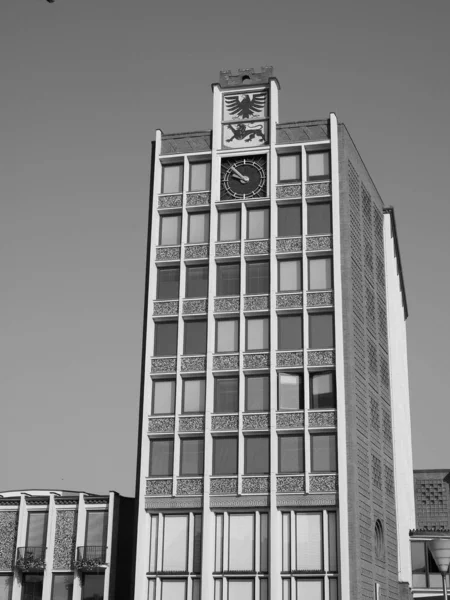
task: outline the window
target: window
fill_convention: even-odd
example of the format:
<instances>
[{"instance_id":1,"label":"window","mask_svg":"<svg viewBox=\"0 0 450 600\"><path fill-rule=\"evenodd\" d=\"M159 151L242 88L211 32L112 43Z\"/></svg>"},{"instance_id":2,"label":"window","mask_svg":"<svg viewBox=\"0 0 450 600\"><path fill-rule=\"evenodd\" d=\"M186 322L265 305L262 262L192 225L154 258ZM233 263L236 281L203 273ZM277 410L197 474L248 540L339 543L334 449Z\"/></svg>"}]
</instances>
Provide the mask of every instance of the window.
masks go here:
<instances>
[{"instance_id":1,"label":"window","mask_svg":"<svg viewBox=\"0 0 450 600\"><path fill-rule=\"evenodd\" d=\"M269 261L262 262L251 262L247 263L247 294L268 294L270 290L269 271Z\"/></svg>"},{"instance_id":2,"label":"window","mask_svg":"<svg viewBox=\"0 0 450 600\"><path fill-rule=\"evenodd\" d=\"M269 411L269 386L270 382L269 375L257 375L255 376L246 376L246 411L250 412L263 411Z\"/></svg>"},{"instance_id":3,"label":"window","mask_svg":"<svg viewBox=\"0 0 450 600\"><path fill-rule=\"evenodd\" d=\"M301 154L295 154L279 155L278 159L279 177L279 183L284 183L297 181L301 181Z\"/></svg>"},{"instance_id":4,"label":"window","mask_svg":"<svg viewBox=\"0 0 450 600\"><path fill-rule=\"evenodd\" d=\"M13 576L8 574L0 575L0 600L11 600L12 596L13 582Z\"/></svg>"},{"instance_id":5,"label":"window","mask_svg":"<svg viewBox=\"0 0 450 600\"><path fill-rule=\"evenodd\" d=\"M245 474L268 474L270 469L269 452L269 448L270 440L269 436L247 436L245 439Z\"/></svg>"},{"instance_id":6,"label":"window","mask_svg":"<svg viewBox=\"0 0 450 600\"><path fill-rule=\"evenodd\" d=\"M39 574L29 573L24 573L22 576L22 592L21 596L22 600L41 600L43 591L43 575Z\"/></svg>"},{"instance_id":7,"label":"window","mask_svg":"<svg viewBox=\"0 0 450 600\"><path fill-rule=\"evenodd\" d=\"M48 512L30 512L28 514L28 523L26 541L26 547L45 547L47 538L47 526Z\"/></svg>"},{"instance_id":8,"label":"window","mask_svg":"<svg viewBox=\"0 0 450 600\"><path fill-rule=\"evenodd\" d=\"M83 579L82 600L104 600L104 573L96 574L91 574L85 573Z\"/></svg>"},{"instance_id":9,"label":"window","mask_svg":"<svg viewBox=\"0 0 450 600\"><path fill-rule=\"evenodd\" d=\"M161 582L161 600L186 600L186 587L187 583L185 579L177 580L169 580L163 579Z\"/></svg>"},{"instance_id":10,"label":"window","mask_svg":"<svg viewBox=\"0 0 450 600\"><path fill-rule=\"evenodd\" d=\"M247 219L248 217L247 228L247 239L264 239L269 237L269 231L270 215L269 208L264 208L260 209L252 209L248 210Z\"/></svg>"},{"instance_id":11,"label":"window","mask_svg":"<svg viewBox=\"0 0 450 600\"><path fill-rule=\"evenodd\" d=\"M313 349L330 348L334 347L334 325L333 314L328 313L309 314L309 336L310 340L309 347Z\"/></svg>"},{"instance_id":12,"label":"window","mask_svg":"<svg viewBox=\"0 0 450 600\"><path fill-rule=\"evenodd\" d=\"M236 436L232 436L228 437L219 437L213 438L213 475L236 475L238 468L237 458L238 446L238 440Z\"/></svg>"},{"instance_id":13,"label":"window","mask_svg":"<svg viewBox=\"0 0 450 600\"><path fill-rule=\"evenodd\" d=\"M278 317L278 350L295 350L303 348L302 315L287 315Z\"/></svg>"},{"instance_id":14,"label":"window","mask_svg":"<svg viewBox=\"0 0 450 600\"><path fill-rule=\"evenodd\" d=\"M335 408L336 406L335 377L334 372L320 372L311 374L310 380L311 400L311 408L318 409Z\"/></svg>"},{"instance_id":15,"label":"window","mask_svg":"<svg viewBox=\"0 0 450 600\"><path fill-rule=\"evenodd\" d=\"M221 319L216 321L216 352L238 352L239 348L239 319Z\"/></svg>"},{"instance_id":16,"label":"window","mask_svg":"<svg viewBox=\"0 0 450 600\"><path fill-rule=\"evenodd\" d=\"M153 415L164 414L174 414L175 396L176 384L175 379L171 379L167 380L153 380L153 389L152 412Z\"/></svg>"},{"instance_id":17,"label":"window","mask_svg":"<svg viewBox=\"0 0 450 600\"><path fill-rule=\"evenodd\" d=\"M208 286L209 268L206 264L201 266L186 266L186 298L205 298L208 294Z\"/></svg>"},{"instance_id":18,"label":"window","mask_svg":"<svg viewBox=\"0 0 450 600\"><path fill-rule=\"evenodd\" d=\"M269 318L265 317L263 318L251 318L246 320L247 331L246 340L246 348L248 351L259 350L267 350L269 347Z\"/></svg>"},{"instance_id":19,"label":"window","mask_svg":"<svg viewBox=\"0 0 450 600\"><path fill-rule=\"evenodd\" d=\"M177 338L178 326L177 322L165 322L161 323L155 323L155 341L154 356L175 356L177 353Z\"/></svg>"},{"instance_id":20,"label":"window","mask_svg":"<svg viewBox=\"0 0 450 600\"><path fill-rule=\"evenodd\" d=\"M229 264L217 264L217 296L231 296L240 294L240 263L233 263Z\"/></svg>"},{"instance_id":21,"label":"window","mask_svg":"<svg viewBox=\"0 0 450 600\"><path fill-rule=\"evenodd\" d=\"M254 570L255 522L255 515L250 515L229 514L229 570L236 571ZM241 597L232 595L230 598L234 600Z\"/></svg>"},{"instance_id":22,"label":"window","mask_svg":"<svg viewBox=\"0 0 450 600\"><path fill-rule=\"evenodd\" d=\"M279 462L278 469L279 473L300 473L304 472L304 440L303 435L279 435Z\"/></svg>"},{"instance_id":23,"label":"window","mask_svg":"<svg viewBox=\"0 0 450 600\"><path fill-rule=\"evenodd\" d=\"M287 373L279 373L278 378L278 406L279 410L303 410L303 376L299 374Z\"/></svg>"},{"instance_id":24,"label":"window","mask_svg":"<svg viewBox=\"0 0 450 600\"><path fill-rule=\"evenodd\" d=\"M311 468L312 472L337 472L336 440L336 434L311 434Z\"/></svg>"},{"instance_id":25,"label":"window","mask_svg":"<svg viewBox=\"0 0 450 600\"><path fill-rule=\"evenodd\" d=\"M301 260L282 260L278 262L279 272L279 291L281 292L298 291L302 289L302 285Z\"/></svg>"},{"instance_id":26,"label":"window","mask_svg":"<svg viewBox=\"0 0 450 600\"><path fill-rule=\"evenodd\" d=\"M209 190L211 186L211 162L203 162L201 163L191 163L190 168L190 182L189 187L190 191L200 191Z\"/></svg>"},{"instance_id":27,"label":"window","mask_svg":"<svg viewBox=\"0 0 450 600\"><path fill-rule=\"evenodd\" d=\"M87 511L86 528L86 533L85 546L106 547L107 541L108 517L108 511Z\"/></svg>"},{"instance_id":28,"label":"window","mask_svg":"<svg viewBox=\"0 0 450 600\"><path fill-rule=\"evenodd\" d=\"M187 570L188 546L188 539L189 519L188 515L164 515L163 545L162 571L183 571Z\"/></svg>"},{"instance_id":29,"label":"window","mask_svg":"<svg viewBox=\"0 0 450 600\"><path fill-rule=\"evenodd\" d=\"M207 319L201 320L185 321L184 342L184 354L189 355L206 354L207 342Z\"/></svg>"},{"instance_id":30,"label":"window","mask_svg":"<svg viewBox=\"0 0 450 600\"><path fill-rule=\"evenodd\" d=\"M201 243L205 243L209 242L209 221L210 217L209 213L189 213L188 228L188 243L194 244Z\"/></svg>"},{"instance_id":31,"label":"window","mask_svg":"<svg viewBox=\"0 0 450 600\"><path fill-rule=\"evenodd\" d=\"M173 439L158 439L150 441L150 469L149 476L172 476L173 472Z\"/></svg>"},{"instance_id":32,"label":"window","mask_svg":"<svg viewBox=\"0 0 450 600\"><path fill-rule=\"evenodd\" d=\"M323 235L332 233L331 205L328 201L323 203L308 203L308 235Z\"/></svg>"},{"instance_id":33,"label":"window","mask_svg":"<svg viewBox=\"0 0 450 600\"><path fill-rule=\"evenodd\" d=\"M160 221L160 245L162 246L179 245L181 240L181 215L173 215L167 216L161 216Z\"/></svg>"},{"instance_id":34,"label":"window","mask_svg":"<svg viewBox=\"0 0 450 600\"><path fill-rule=\"evenodd\" d=\"M158 268L157 273L158 277L157 282L157 299L159 300L179 298L179 290L180 270L177 266L176 268Z\"/></svg>"},{"instance_id":35,"label":"window","mask_svg":"<svg viewBox=\"0 0 450 600\"><path fill-rule=\"evenodd\" d=\"M328 543L329 565L329 571L334 572L338 572L338 558L337 523L337 514L334 512L328 512Z\"/></svg>"},{"instance_id":36,"label":"window","mask_svg":"<svg viewBox=\"0 0 450 600\"><path fill-rule=\"evenodd\" d=\"M302 236L302 226L301 205L287 205L289 206L280 205L278 208L278 237L285 237Z\"/></svg>"},{"instance_id":37,"label":"window","mask_svg":"<svg viewBox=\"0 0 450 600\"><path fill-rule=\"evenodd\" d=\"M218 217L219 221L219 225L218 240L223 242L226 241L233 241L240 240L241 235L240 232L241 219L241 215L240 211L220 211Z\"/></svg>"},{"instance_id":38,"label":"window","mask_svg":"<svg viewBox=\"0 0 450 600\"><path fill-rule=\"evenodd\" d=\"M296 579L297 595L298 599L306 598L309 600L323 600L323 580L319 579Z\"/></svg>"},{"instance_id":39,"label":"window","mask_svg":"<svg viewBox=\"0 0 450 600\"><path fill-rule=\"evenodd\" d=\"M214 412L219 413L233 413L238 412L239 402L239 377L219 377L215 379L215 393Z\"/></svg>"},{"instance_id":40,"label":"window","mask_svg":"<svg viewBox=\"0 0 450 600\"><path fill-rule=\"evenodd\" d=\"M330 155L329 151L322 151L320 152L312 152L307 154L308 160L308 180L311 181L313 180L328 179L330 178Z\"/></svg>"},{"instance_id":41,"label":"window","mask_svg":"<svg viewBox=\"0 0 450 600\"><path fill-rule=\"evenodd\" d=\"M162 193L168 194L171 193L178 193L182 191L183 185L183 167L182 163L177 165L166 165L162 167Z\"/></svg>"},{"instance_id":42,"label":"window","mask_svg":"<svg viewBox=\"0 0 450 600\"><path fill-rule=\"evenodd\" d=\"M203 413L205 409L205 405L206 383L205 379L184 379L183 384L183 413Z\"/></svg>"},{"instance_id":43,"label":"window","mask_svg":"<svg viewBox=\"0 0 450 600\"><path fill-rule=\"evenodd\" d=\"M309 571L314 570L321 570L323 566L322 537L322 515L319 513L296 513L296 569ZM308 594L305 596L300 595L299 598L316 598L316 596L309 596ZM322 595L319 595L317 600L322 600Z\"/></svg>"},{"instance_id":44,"label":"window","mask_svg":"<svg viewBox=\"0 0 450 600\"><path fill-rule=\"evenodd\" d=\"M230 579L228 582L228 600L254 600L254 581L250 579Z\"/></svg>"},{"instance_id":45,"label":"window","mask_svg":"<svg viewBox=\"0 0 450 600\"><path fill-rule=\"evenodd\" d=\"M326 258L317 258L309 259L309 290L328 290L332 288L332 260L330 256Z\"/></svg>"},{"instance_id":46,"label":"window","mask_svg":"<svg viewBox=\"0 0 450 600\"><path fill-rule=\"evenodd\" d=\"M180 447L180 461L181 469L180 471L181 475L203 475L204 453L204 443L203 439L182 439Z\"/></svg>"}]
</instances>

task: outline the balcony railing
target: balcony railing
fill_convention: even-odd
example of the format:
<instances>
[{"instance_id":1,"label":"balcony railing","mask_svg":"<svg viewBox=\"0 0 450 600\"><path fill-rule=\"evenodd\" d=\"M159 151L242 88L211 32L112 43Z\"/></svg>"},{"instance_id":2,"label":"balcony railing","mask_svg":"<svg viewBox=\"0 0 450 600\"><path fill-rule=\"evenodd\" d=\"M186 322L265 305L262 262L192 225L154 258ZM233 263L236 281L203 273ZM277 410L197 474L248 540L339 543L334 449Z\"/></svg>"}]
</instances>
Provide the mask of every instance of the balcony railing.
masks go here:
<instances>
[{"instance_id":1,"label":"balcony railing","mask_svg":"<svg viewBox=\"0 0 450 600\"><path fill-rule=\"evenodd\" d=\"M37 547L20 547L17 549L16 568L22 571L44 571L46 566L45 560L46 546L39 546Z\"/></svg>"},{"instance_id":2,"label":"balcony railing","mask_svg":"<svg viewBox=\"0 0 450 600\"><path fill-rule=\"evenodd\" d=\"M97 570L103 567L106 567L106 546L83 546L77 548L77 555L74 564L75 568L81 571L90 571Z\"/></svg>"}]
</instances>

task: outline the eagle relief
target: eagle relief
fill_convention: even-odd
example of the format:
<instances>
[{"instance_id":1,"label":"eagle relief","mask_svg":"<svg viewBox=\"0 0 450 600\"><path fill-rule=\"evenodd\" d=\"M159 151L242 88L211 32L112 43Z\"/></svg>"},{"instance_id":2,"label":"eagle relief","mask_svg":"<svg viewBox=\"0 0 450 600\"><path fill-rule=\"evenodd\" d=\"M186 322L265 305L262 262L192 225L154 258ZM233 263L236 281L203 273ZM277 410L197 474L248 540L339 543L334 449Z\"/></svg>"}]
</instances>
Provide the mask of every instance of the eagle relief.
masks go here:
<instances>
[{"instance_id":1,"label":"eagle relief","mask_svg":"<svg viewBox=\"0 0 450 600\"><path fill-rule=\"evenodd\" d=\"M224 96L224 112L223 119L228 122L223 124L223 146L232 148L241 147L252 147L264 145L268 143L267 129L267 120L262 120L256 121L256 119L267 119L267 92L258 92L253 94L247 93L248 94L228 95Z\"/></svg>"}]
</instances>

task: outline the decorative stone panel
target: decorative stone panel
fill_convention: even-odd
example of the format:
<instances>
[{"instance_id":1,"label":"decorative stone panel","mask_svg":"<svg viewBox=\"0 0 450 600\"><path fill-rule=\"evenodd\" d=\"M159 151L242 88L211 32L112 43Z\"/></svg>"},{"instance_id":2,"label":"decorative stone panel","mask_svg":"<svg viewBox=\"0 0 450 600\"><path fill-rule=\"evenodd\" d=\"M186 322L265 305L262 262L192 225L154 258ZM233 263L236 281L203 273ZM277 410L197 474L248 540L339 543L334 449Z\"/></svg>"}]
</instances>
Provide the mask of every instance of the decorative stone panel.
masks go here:
<instances>
[{"instance_id":1,"label":"decorative stone panel","mask_svg":"<svg viewBox=\"0 0 450 600\"><path fill-rule=\"evenodd\" d=\"M244 296L244 311L269 310L269 295L259 295L255 296Z\"/></svg>"},{"instance_id":2,"label":"decorative stone panel","mask_svg":"<svg viewBox=\"0 0 450 600\"><path fill-rule=\"evenodd\" d=\"M289 238L277 238L276 243L276 249L277 253L283 253L294 252L298 253L302 251L302 237L291 237Z\"/></svg>"},{"instance_id":3,"label":"decorative stone panel","mask_svg":"<svg viewBox=\"0 0 450 600\"><path fill-rule=\"evenodd\" d=\"M270 353L256 353L254 354L244 354L244 369L248 369L267 368L270 366Z\"/></svg>"},{"instance_id":4,"label":"decorative stone panel","mask_svg":"<svg viewBox=\"0 0 450 600\"><path fill-rule=\"evenodd\" d=\"M238 415L232 414L228 415L222 415L212 416L211 430L216 431L226 431L233 430L233 431L238 429L238 423L239 419Z\"/></svg>"},{"instance_id":5,"label":"decorative stone panel","mask_svg":"<svg viewBox=\"0 0 450 600\"><path fill-rule=\"evenodd\" d=\"M308 352L308 366L330 366L335 364L335 354L334 350L312 350Z\"/></svg>"},{"instance_id":6,"label":"decorative stone panel","mask_svg":"<svg viewBox=\"0 0 450 600\"><path fill-rule=\"evenodd\" d=\"M278 413L276 416L276 421L277 429L289 429L296 428L294 429L304 428L304 412L287 412L285 413Z\"/></svg>"},{"instance_id":7,"label":"decorative stone panel","mask_svg":"<svg viewBox=\"0 0 450 600\"><path fill-rule=\"evenodd\" d=\"M257 240L255 241L245 241L245 255L251 255L270 254L270 240Z\"/></svg>"},{"instance_id":8,"label":"decorative stone panel","mask_svg":"<svg viewBox=\"0 0 450 600\"><path fill-rule=\"evenodd\" d=\"M299 184L289 185L278 185L276 188L276 199L295 198L302 198L302 186L303 185Z\"/></svg>"},{"instance_id":9,"label":"decorative stone panel","mask_svg":"<svg viewBox=\"0 0 450 600\"><path fill-rule=\"evenodd\" d=\"M286 309L303 308L303 297L302 293L292 293L290 294L278 294L276 297L276 309Z\"/></svg>"},{"instance_id":10,"label":"decorative stone panel","mask_svg":"<svg viewBox=\"0 0 450 600\"><path fill-rule=\"evenodd\" d=\"M19 515L18 511L0 511L0 570L12 571L14 566L16 546L18 519Z\"/></svg>"},{"instance_id":11,"label":"decorative stone panel","mask_svg":"<svg viewBox=\"0 0 450 600\"><path fill-rule=\"evenodd\" d=\"M206 356L191 356L187 357L181 357L181 371L183 372L206 371Z\"/></svg>"},{"instance_id":12,"label":"decorative stone panel","mask_svg":"<svg viewBox=\"0 0 450 600\"><path fill-rule=\"evenodd\" d=\"M214 302L214 312L239 312L240 308L240 297L239 296L235 297L224 297L216 298Z\"/></svg>"},{"instance_id":13,"label":"decorative stone panel","mask_svg":"<svg viewBox=\"0 0 450 600\"><path fill-rule=\"evenodd\" d=\"M242 493L247 494L268 494L270 491L270 477L243 477L242 482Z\"/></svg>"},{"instance_id":14,"label":"decorative stone panel","mask_svg":"<svg viewBox=\"0 0 450 600\"><path fill-rule=\"evenodd\" d=\"M156 252L156 261L163 261L180 260L181 251L180 246L160 246L162 247L157 247Z\"/></svg>"},{"instance_id":15,"label":"decorative stone panel","mask_svg":"<svg viewBox=\"0 0 450 600\"><path fill-rule=\"evenodd\" d=\"M177 208L182 208L182 194L177 194L175 195L160 195L158 198L158 209Z\"/></svg>"},{"instance_id":16,"label":"decorative stone panel","mask_svg":"<svg viewBox=\"0 0 450 600\"><path fill-rule=\"evenodd\" d=\"M148 424L148 433L173 433L175 426L175 421L174 417L166 417L156 418L150 417Z\"/></svg>"},{"instance_id":17,"label":"decorative stone panel","mask_svg":"<svg viewBox=\"0 0 450 600\"><path fill-rule=\"evenodd\" d=\"M206 313L207 311L208 303L207 299L190 299L183 301L183 314L191 314Z\"/></svg>"},{"instance_id":18,"label":"decorative stone panel","mask_svg":"<svg viewBox=\"0 0 450 600\"><path fill-rule=\"evenodd\" d=\"M310 427L335 427L337 422L336 417L336 411L329 411L317 412L313 412L309 412L308 421Z\"/></svg>"},{"instance_id":19,"label":"decorative stone panel","mask_svg":"<svg viewBox=\"0 0 450 600\"><path fill-rule=\"evenodd\" d=\"M332 240L332 236L328 235L324 236L307 236L306 241L306 251L319 251L332 250L333 246Z\"/></svg>"},{"instance_id":20,"label":"decorative stone panel","mask_svg":"<svg viewBox=\"0 0 450 600\"><path fill-rule=\"evenodd\" d=\"M73 570L73 561L75 557L77 522L77 511L73 510L57 510L56 518L55 541L53 565L53 569L60 569Z\"/></svg>"},{"instance_id":21,"label":"decorative stone panel","mask_svg":"<svg viewBox=\"0 0 450 600\"><path fill-rule=\"evenodd\" d=\"M293 122L277 124L276 128L277 144L281 144L305 142L330 139L330 129L328 121L315 121L311 122Z\"/></svg>"},{"instance_id":22,"label":"decorative stone panel","mask_svg":"<svg viewBox=\"0 0 450 600\"><path fill-rule=\"evenodd\" d=\"M179 302L174 300L172 301L164 301L154 302L153 309L153 316L160 316L177 315L179 308Z\"/></svg>"},{"instance_id":23,"label":"decorative stone panel","mask_svg":"<svg viewBox=\"0 0 450 600\"><path fill-rule=\"evenodd\" d=\"M338 478L336 474L331 475L310 475L309 480L309 493L332 492L336 492L338 488Z\"/></svg>"},{"instance_id":24,"label":"decorative stone panel","mask_svg":"<svg viewBox=\"0 0 450 600\"><path fill-rule=\"evenodd\" d=\"M199 495L203 494L203 479L192 479L187 478L183 479L177 479L177 495L189 496L194 495Z\"/></svg>"},{"instance_id":25,"label":"decorative stone panel","mask_svg":"<svg viewBox=\"0 0 450 600\"><path fill-rule=\"evenodd\" d=\"M269 429L270 421L270 417L268 413L259 413L257 414L247 414L243 415L243 430L264 430Z\"/></svg>"},{"instance_id":26,"label":"decorative stone panel","mask_svg":"<svg viewBox=\"0 0 450 600\"><path fill-rule=\"evenodd\" d=\"M173 479L150 479L146 481L146 495L153 496L171 496L173 489Z\"/></svg>"},{"instance_id":27,"label":"decorative stone panel","mask_svg":"<svg viewBox=\"0 0 450 600\"><path fill-rule=\"evenodd\" d=\"M209 258L209 244L196 244L192 245L185 245L185 251L184 255L185 259L194 259Z\"/></svg>"},{"instance_id":28,"label":"decorative stone panel","mask_svg":"<svg viewBox=\"0 0 450 600\"><path fill-rule=\"evenodd\" d=\"M193 193L188 193L186 197L186 204L188 207L209 205L211 200L211 196L210 192L195 192Z\"/></svg>"},{"instance_id":29,"label":"decorative stone panel","mask_svg":"<svg viewBox=\"0 0 450 600\"><path fill-rule=\"evenodd\" d=\"M213 370L235 370L239 369L239 354L234 354L232 355L217 355L213 356Z\"/></svg>"},{"instance_id":30,"label":"decorative stone panel","mask_svg":"<svg viewBox=\"0 0 450 600\"><path fill-rule=\"evenodd\" d=\"M211 478L210 487L210 493L215 495L228 494L237 494L237 490L238 486L237 478L233 478Z\"/></svg>"},{"instance_id":31,"label":"decorative stone panel","mask_svg":"<svg viewBox=\"0 0 450 600\"><path fill-rule=\"evenodd\" d=\"M216 243L215 248L215 253L216 257L223 257L240 256L241 250L241 246L240 242L223 242L219 243Z\"/></svg>"},{"instance_id":32,"label":"decorative stone panel","mask_svg":"<svg viewBox=\"0 0 450 600\"><path fill-rule=\"evenodd\" d=\"M180 432L203 432L205 428L205 418L202 416L194 416L190 417L180 417L178 426Z\"/></svg>"},{"instance_id":33,"label":"decorative stone panel","mask_svg":"<svg viewBox=\"0 0 450 600\"><path fill-rule=\"evenodd\" d=\"M327 196L331 195L331 182L318 182L314 183L306 183L306 197Z\"/></svg>"},{"instance_id":34,"label":"decorative stone panel","mask_svg":"<svg viewBox=\"0 0 450 600\"><path fill-rule=\"evenodd\" d=\"M161 155L169 154L205 152L211 150L212 140L212 131L202 131L200 132L188 133L166 134L162 134L161 151Z\"/></svg>"},{"instance_id":35,"label":"decorative stone panel","mask_svg":"<svg viewBox=\"0 0 450 600\"><path fill-rule=\"evenodd\" d=\"M277 476L277 493L305 493L305 480L304 476Z\"/></svg>"},{"instance_id":36,"label":"decorative stone panel","mask_svg":"<svg viewBox=\"0 0 450 600\"><path fill-rule=\"evenodd\" d=\"M151 361L151 373L169 373L176 372L176 358L153 358Z\"/></svg>"},{"instance_id":37,"label":"decorative stone panel","mask_svg":"<svg viewBox=\"0 0 450 600\"><path fill-rule=\"evenodd\" d=\"M299 351L286 351L282 352L277 352L277 368L292 367L299 367L303 366L303 352Z\"/></svg>"},{"instance_id":38,"label":"decorative stone panel","mask_svg":"<svg viewBox=\"0 0 450 600\"><path fill-rule=\"evenodd\" d=\"M307 303L308 307L312 307L331 306L333 305L334 295L332 291L326 291L322 292L307 292Z\"/></svg>"}]
</instances>

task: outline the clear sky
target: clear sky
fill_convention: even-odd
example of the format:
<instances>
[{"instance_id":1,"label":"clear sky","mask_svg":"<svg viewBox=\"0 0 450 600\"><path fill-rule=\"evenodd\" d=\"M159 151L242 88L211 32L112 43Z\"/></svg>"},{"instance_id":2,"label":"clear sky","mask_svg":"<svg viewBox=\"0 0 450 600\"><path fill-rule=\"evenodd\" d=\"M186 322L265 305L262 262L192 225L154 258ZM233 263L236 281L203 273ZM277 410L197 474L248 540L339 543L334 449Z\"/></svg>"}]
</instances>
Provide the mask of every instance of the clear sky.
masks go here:
<instances>
[{"instance_id":1,"label":"clear sky","mask_svg":"<svg viewBox=\"0 0 450 600\"><path fill-rule=\"evenodd\" d=\"M81 489L99 493L114 489L126 495L134 494L147 232L150 145L157 127L168 133L211 128L212 111L211 83L218 81L219 70L273 65L281 86L280 121L326 118L332 110L345 122L386 204L395 206L410 313L408 324L410 382L415 468L450 468L450 394L443 375L449 368L449 149L449 0L376 0L320 0L313 2L258 0L216 2L209 0L55 0L0 0L0 490L27 488Z\"/></svg>"}]
</instances>

